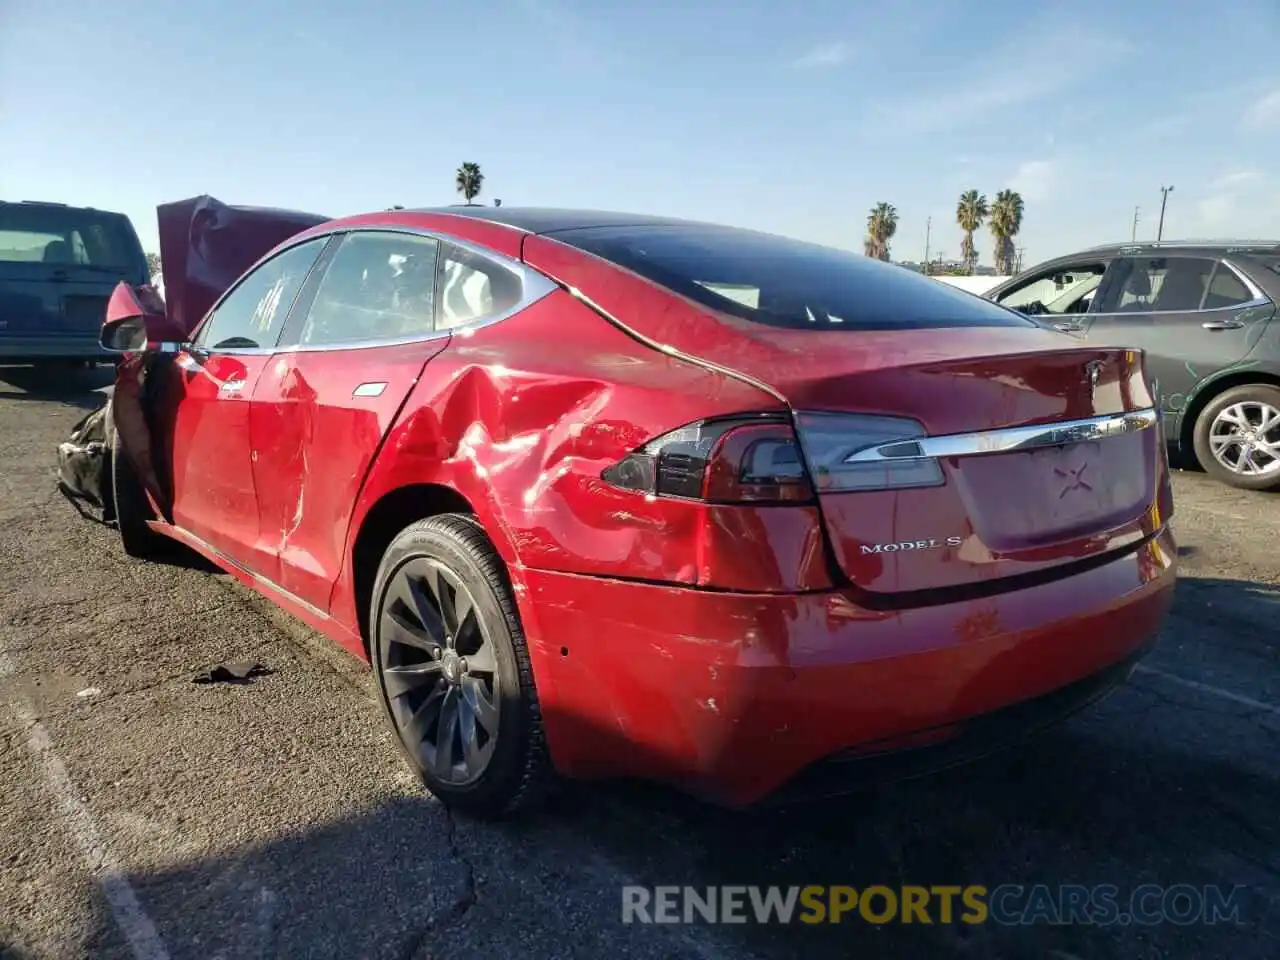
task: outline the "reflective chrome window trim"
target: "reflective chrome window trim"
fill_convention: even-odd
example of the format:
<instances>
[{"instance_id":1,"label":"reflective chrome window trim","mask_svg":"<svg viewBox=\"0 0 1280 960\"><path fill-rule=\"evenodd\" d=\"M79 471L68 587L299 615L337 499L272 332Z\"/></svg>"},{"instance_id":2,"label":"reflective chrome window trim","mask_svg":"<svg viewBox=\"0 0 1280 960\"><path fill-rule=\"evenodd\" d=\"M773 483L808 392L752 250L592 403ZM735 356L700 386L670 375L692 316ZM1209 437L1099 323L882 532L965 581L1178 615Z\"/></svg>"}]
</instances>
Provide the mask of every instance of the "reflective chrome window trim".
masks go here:
<instances>
[{"instance_id":1,"label":"reflective chrome window trim","mask_svg":"<svg viewBox=\"0 0 1280 960\"><path fill-rule=\"evenodd\" d=\"M898 440L857 451L846 458L844 463L857 463L976 456L1053 446L1061 446L1125 435L1154 427L1158 421L1158 413L1153 407L1138 411L1035 426L1007 428L969 433Z\"/></svg>"},{"instance_id":2,"label":"reflective chrome window trim","mask_svg":"<svg viewBox=\"0 0 1280 960\"><path fill-rule=\"evenodd\" d=\"M214 355L264 355L366 349L432 341L456 335L464 337L472 335L475 331L500 322L532 305L557 289L557 285L544 275L523 263L491 249L457 238L425 229L402 225L360 225L349 227L339 227L324 233L315 234L299 240L297 244L341 234L364 232L399 233L414 235L453 245L516 275L521 283L522 298L510 308L454 327L396 338L373 340L357 340L311 345L283 344L278 346L251 348L196 348L202 352ZM209 312L217 309L221 299ZM283 248L276 255L284 253L288 248Z\"/></svg>"},{"instance_id":3,"label":"reflective chrome window trim","mask_svg":"<svg viewBox=\"0 0 1280 960\"><path fill-rule=\"evenodd\" d=\"M1272 305L1272 301L1242 270L1228 260L1218 258L1218 262L1226 266L1247 288L1252 299L1244 303L1223 307L1199 308L1191 310L1151 310L1093 313L1078 315L1091 321L1099 317L1124 317L1129 318L1153 315L1161 316L1211 313L1227 310L1243 311ZM1192 257L1187 259L1216 259L1211 257Z\"/></svg>"}]
</instances>

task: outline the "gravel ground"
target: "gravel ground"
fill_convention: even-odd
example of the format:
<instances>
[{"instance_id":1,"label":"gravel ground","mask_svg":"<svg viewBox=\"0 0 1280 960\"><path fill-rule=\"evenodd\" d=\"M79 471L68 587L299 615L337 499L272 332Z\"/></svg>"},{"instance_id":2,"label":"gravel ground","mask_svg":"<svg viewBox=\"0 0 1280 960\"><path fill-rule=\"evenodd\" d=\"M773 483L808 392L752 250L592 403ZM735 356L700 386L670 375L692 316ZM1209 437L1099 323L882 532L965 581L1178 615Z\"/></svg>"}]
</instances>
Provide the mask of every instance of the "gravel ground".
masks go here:
<instances>
[{"instance_id":1,"label":"gravel ground","mask_svg":"<svg viewBox=\"0 0 1280 960\"><path fill-rule=\"evenodd\" d=\"M5 958L476 957L911 957L1268 958L1280 955L1280 670L1279 498L1236 492L1189 473L1176 476L1177 529L1184 560L1177 606L1159 645L1128 685L1075 720L1019 749L971 766L835 802L767 813L727 814L646 786L573 787L531 822L494 827L452 817L414 784L385 730L362 665L198 561L153 566L124 559L112 531L79 518L50 484L53 449L83 412L100 403L104 373L49 379L17 368L0 371L0 956ZM993 924L643 925L621 923L621 886L629 884L924 884L1115 884L1124 896L1142 883L1241 886L1238 924L1010 926ZM221 661L250 657L273 672L246 686L192 685L194 674Z\"/></svg>"}]
</instances>

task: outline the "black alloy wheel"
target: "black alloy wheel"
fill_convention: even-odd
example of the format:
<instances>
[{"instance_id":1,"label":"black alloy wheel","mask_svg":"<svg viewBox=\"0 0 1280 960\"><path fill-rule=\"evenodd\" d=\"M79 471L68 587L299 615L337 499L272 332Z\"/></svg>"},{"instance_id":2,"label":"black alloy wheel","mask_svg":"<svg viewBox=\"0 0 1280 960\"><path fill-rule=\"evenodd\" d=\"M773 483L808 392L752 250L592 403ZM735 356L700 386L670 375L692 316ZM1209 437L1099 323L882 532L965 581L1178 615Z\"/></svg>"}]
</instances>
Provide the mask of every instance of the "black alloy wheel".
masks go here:
<instances>
[{"instance_id":1,"label":"black alloy wheel","mask_svg":"<svg viewBox=\"0 0 1280 960\"><path fill-rule=\"evenodd\" d=\"M429 790L445 804L476 816L495 819L524 809L540 798L552 775L529 653L506 569L482 527L472 516L446 513L411 524L388 545L375 580L370 613L370 653L380 698L405 754Z\"/></svg>"},{"instance_id":2,"label":"black alloy wheel","mask_svg":"<svg viewBox=\"0 0 1280 960\"><path fill-rule=\"evenodd\" d=\"M471 596L461 579L435 559L416 557L397 569L387 589L382 610L380 663L384 689L398 730L408 750L418 752L424 769L443 782L458 785L473 783L487 769L499 731L501 682L493 647Z\"/></svg>"}]
</instances>

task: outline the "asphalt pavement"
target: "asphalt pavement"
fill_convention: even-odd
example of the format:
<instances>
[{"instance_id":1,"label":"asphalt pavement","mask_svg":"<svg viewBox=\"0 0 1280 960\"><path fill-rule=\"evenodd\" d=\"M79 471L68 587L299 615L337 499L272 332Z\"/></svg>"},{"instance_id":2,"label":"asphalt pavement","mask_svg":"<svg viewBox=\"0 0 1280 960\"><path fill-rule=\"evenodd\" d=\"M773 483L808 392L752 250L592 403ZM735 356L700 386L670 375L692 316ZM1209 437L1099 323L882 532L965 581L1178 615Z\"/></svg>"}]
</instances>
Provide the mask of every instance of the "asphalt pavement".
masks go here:
<instances>
[{"instance_id":1,"label":"asphalt pavement","mask_svg":"<svg viewBox=\"0 0 1280 960\"><path fill-rule=\"evenodd\" d=\"M1069 723L1015 750L966 767L832 802L778 811L734 814L705 807L658 788L621 784L571 787L530 821L493 827L453 816L422 791L399 758L372 695L364 666L194 557L150 565L125 559L111 530L81 518L52 486L55 449L77 418L101 402L106 371L53 377L0 367L0 958L417 958L440 957L837 958L1275 958L1280 951L1280 497L1235 492L1192 472L1177 475L1175 527L1183 556L1177 605L1157 647L1128 684ZM870 923L854 916L839 924L623 924L622 887L632 885L713 885L1115 885L1122 893L1146 884L1239 888L1237 922L1133 924ZM226 660L255 660L271 671L247 684L194 684L197 674Z\"/></svg>"}]
</instances>

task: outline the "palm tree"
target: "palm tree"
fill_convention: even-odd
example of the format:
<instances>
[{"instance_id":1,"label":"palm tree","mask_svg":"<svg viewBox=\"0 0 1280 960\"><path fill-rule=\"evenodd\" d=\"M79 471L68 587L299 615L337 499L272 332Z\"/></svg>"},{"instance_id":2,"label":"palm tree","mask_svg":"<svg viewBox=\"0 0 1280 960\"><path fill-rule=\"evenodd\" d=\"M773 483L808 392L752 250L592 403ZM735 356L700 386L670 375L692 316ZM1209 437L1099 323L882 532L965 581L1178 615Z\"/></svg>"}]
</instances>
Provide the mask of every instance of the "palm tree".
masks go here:
<instances>
[{"instance_id":1,"label":"palm tree","mask_svg":"<svg viewBox=\"0 0 1280 960\"><path fill-rule=\"evenodd\" d=\"M958 202L956 214L958 222L965 234L961 250L961 257L966 264L970 275L974 273L978 259L977 253L973 240L974 233L979 229L991 211L985 196L975 189L971 189L961 194Z\"/></svg>"},{"instance_id":2,"label":"palm tree","mask_svg":"<svg viewBox=\"0 0 1280 960\"><path fill-rule=\"evenodd\" d=\"M469 162L463 162L457 171L455 183L457 192L461 193L468 205L481 193L484 177L478 164Z\"/></svg>"},{"instance_id":3,"label":"palm tree","mask_svg":"<svg viewBox=\"0 0 1280 960\"><path fill-rule=\"evenodd\" d=\"M999 192L991 207L989 225L995 241L995 256L997 271L1003 275L1008 275L1013 272L1015 247L1014 240L1021 228L1024 214L1024 201L1018 192L1006 189Z\"/></svg>"},{"instance_id":4,"label":"palm tree","mask_svg":"<svg viewBox=\"0 0 1280 960\"><path fill-rule=\"evenodd\" d=\"M889 261L889 243L896 231L898 220L898 215L895 207L887 202L878 202L871 210L867 219L867 237L864 243L864 255L884 261Z\"/></svg>"}]
</instances>

